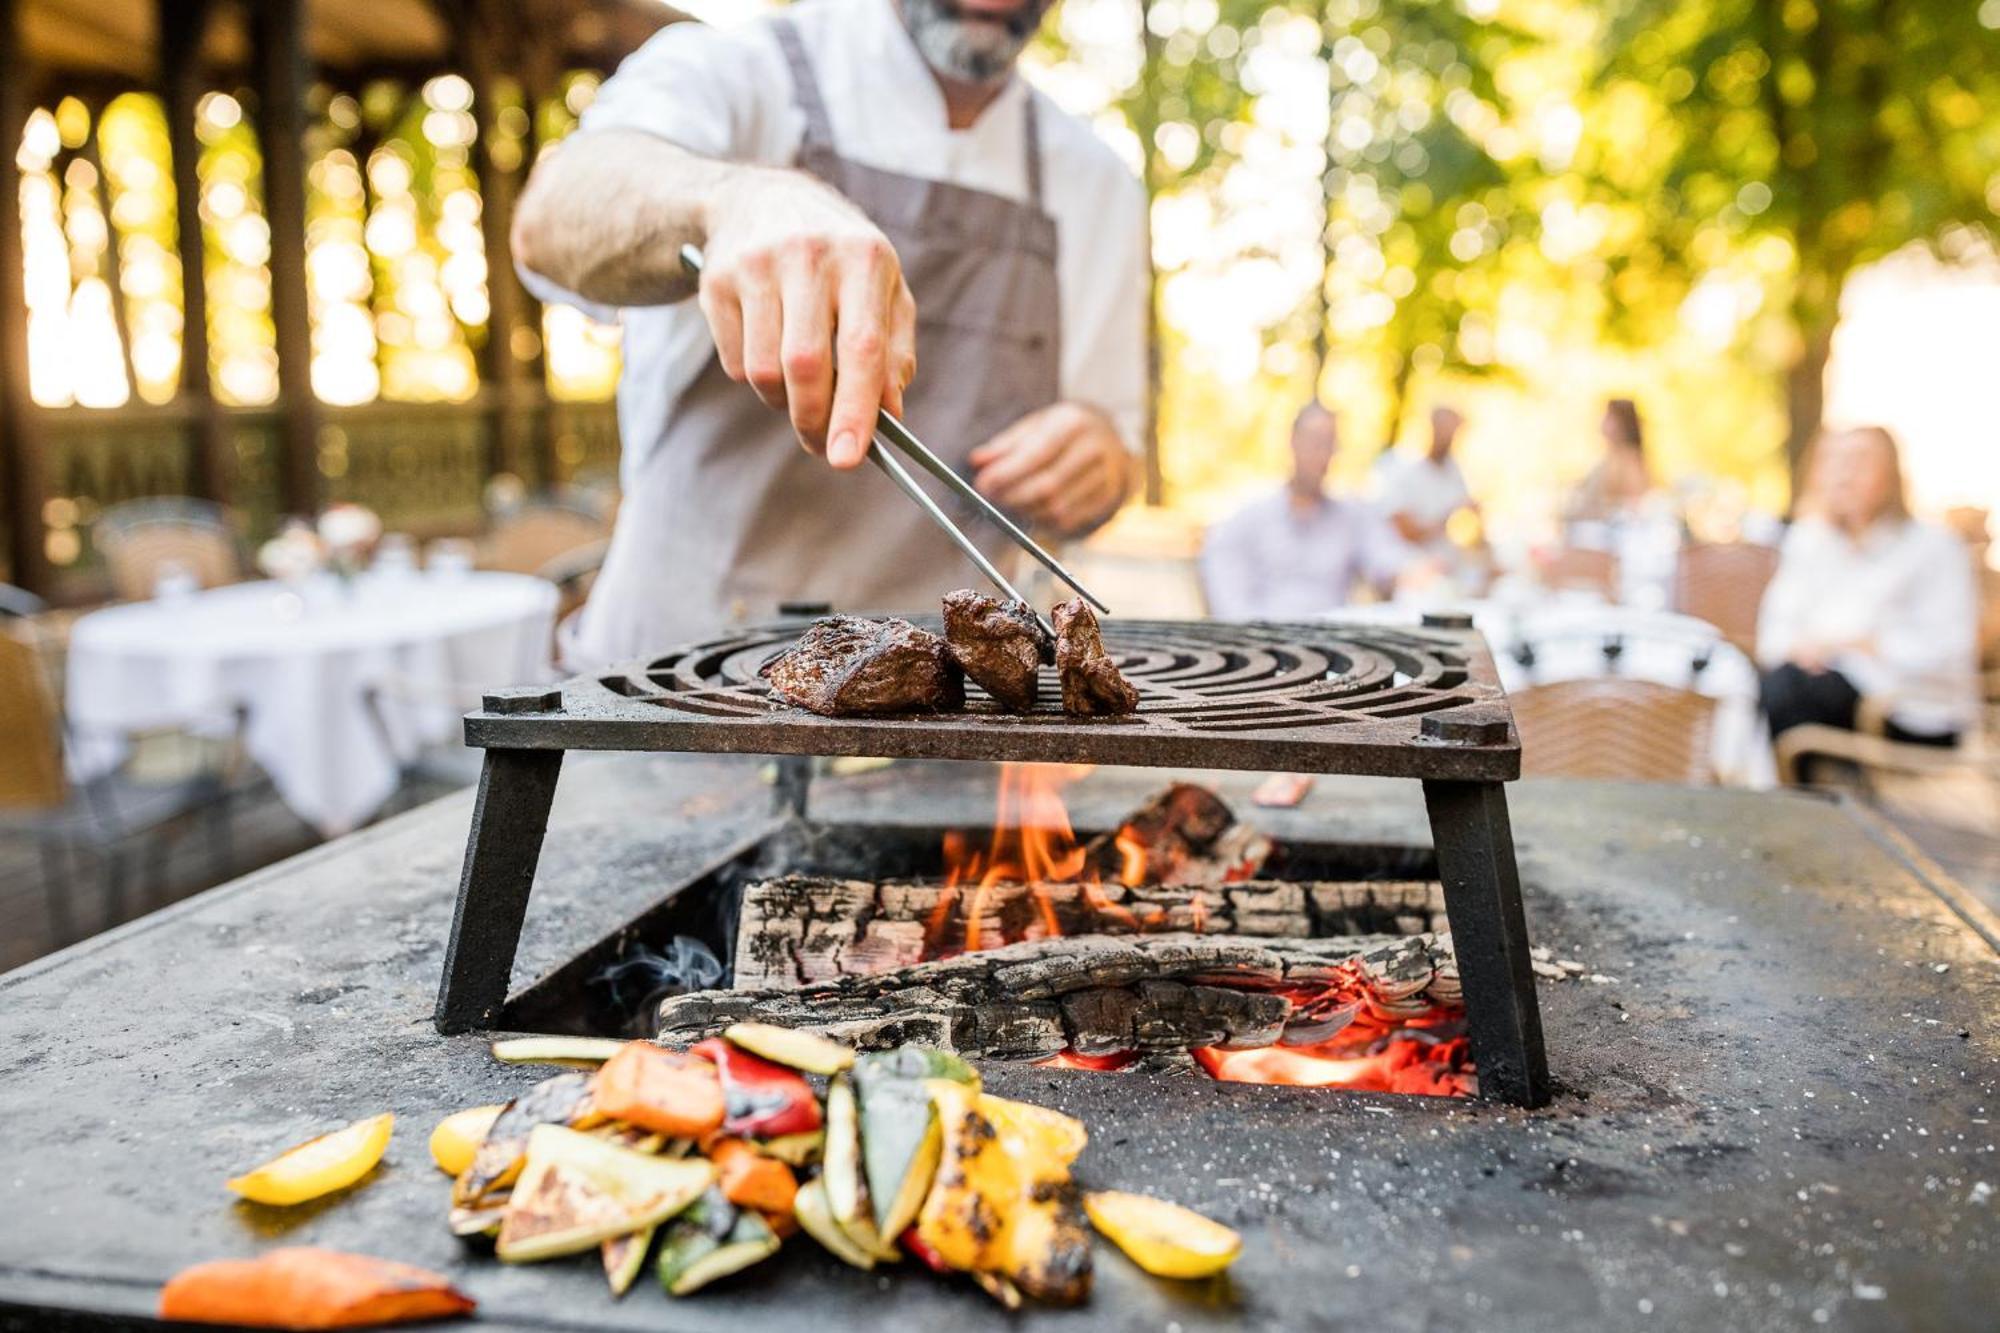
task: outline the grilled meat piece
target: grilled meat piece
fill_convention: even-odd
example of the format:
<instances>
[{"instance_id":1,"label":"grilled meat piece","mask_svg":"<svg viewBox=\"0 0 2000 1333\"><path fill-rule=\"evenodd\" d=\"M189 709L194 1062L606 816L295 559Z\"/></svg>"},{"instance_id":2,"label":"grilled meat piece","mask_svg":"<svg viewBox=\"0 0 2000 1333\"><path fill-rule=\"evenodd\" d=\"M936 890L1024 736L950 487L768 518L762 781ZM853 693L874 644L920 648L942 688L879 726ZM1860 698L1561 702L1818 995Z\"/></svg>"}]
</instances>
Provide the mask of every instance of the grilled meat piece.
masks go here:
<instances>
[{"instance_id":1,"label":"grilled meat piece","mask_svg":"<svg viewBox=\"0 0 2000 1333\"><path fill-rule=\"evenodd\" d=\"M1103 648L1095 615L1080 597L1057 605L1051 616L1057 632L1056 661L1061 684L1063 708L1069 714L1081 716L1128 714L1138 709L1139 691L1123 678Z\"/></svg>"},{"instance_id":2,"label":"grilled meat piece","mask_svg":"<svg viewBox=\"0 0 2000 1333\"><path fill-rule=\"evenodd\" d=\"M872 619L840 615L816 620L793 647L764 665L760 671L780 699L816 713L833 717L944 711L963 706L963 678L943 639L900 618Z\"/></svg>"},{"instance_id":3,"label":"grilled meat piece","mask_svg":"<svg viewBox=\"0 0 2000 1333\"><path fill-rule=\"evenodd\" d=\"M986 690L1003 708L1018 712L1031 711L1036 701L1039 665L1054 661L1054 645L1026 603L1007 602L963 588L946 595L943 600L945 635L951 654L966 675Z\"/></svg>"}]
</instances>

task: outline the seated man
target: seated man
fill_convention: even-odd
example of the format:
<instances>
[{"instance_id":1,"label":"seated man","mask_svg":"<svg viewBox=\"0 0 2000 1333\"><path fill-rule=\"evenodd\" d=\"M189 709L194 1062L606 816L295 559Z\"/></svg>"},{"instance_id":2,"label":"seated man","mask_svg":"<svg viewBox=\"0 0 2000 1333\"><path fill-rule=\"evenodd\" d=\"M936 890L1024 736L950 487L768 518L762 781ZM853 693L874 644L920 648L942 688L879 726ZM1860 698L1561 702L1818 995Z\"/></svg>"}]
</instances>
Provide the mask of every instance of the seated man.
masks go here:
<instances>
[{"instance_id":1,"label":"seated man","mask_svg":"<svg viewBox=\"0 0 2000 1333\"><path fill-rule=\"evenodd\" d=\"M1283 487L1209 530L1201 560L1202 578L1210 612L1222 618L1283 620L1313 615L1347 604L1360 584L1385 597L1402 563L1400 544L1392 528L1369 506L1353 499L1330 496L1325 489L1326 474L1338 446L1337 419L1318 401L1308 403L1296 416L1291 432L1292 476Z\"/></svg>"},{"instance_id":2,"label":"seated man","mask_svg":"<svg viewBox=\"0 0 2000 1333\"><path fill-rule=\"evenodd\" d=\"M1446 531L1450 519L1462 509L1478 510L1452 451L1465 421L1461 413L1449 406L1437 406L1430 414L1431 444L1419 457L1385 456L1379 466L1382 481L1381 506L1401 538L1422 554L1451 562L1458 554Z\"/></svg>"}]
</instances>

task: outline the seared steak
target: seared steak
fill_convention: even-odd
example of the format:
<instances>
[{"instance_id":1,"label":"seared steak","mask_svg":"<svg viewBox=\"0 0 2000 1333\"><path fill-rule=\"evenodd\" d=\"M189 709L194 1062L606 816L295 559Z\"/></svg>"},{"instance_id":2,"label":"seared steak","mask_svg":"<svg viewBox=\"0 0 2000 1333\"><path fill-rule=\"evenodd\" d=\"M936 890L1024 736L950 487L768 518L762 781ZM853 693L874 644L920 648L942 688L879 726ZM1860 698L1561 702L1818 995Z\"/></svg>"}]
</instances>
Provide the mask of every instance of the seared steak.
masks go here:
<instances>
[{"instance_id":1,"label":"seared steak","mask_svg":"<svg viewBox=\"0 0 2000 1333\"><path fill-rule=\"evenodd\" d=\"M1031 711L1036 701L1039 665L1054 660L1054 646L1028 606L961 589L946 595L943 600L944 633L953 657L966 675L986 690L1002 707L1018 712Z\"/></svg>"},{"instance_id":2,"label":"seared steak","mask_svg":"<svg viewBox=\"0 0 2000 1333\"><path fill-rule=\"evenodd\" d=\"M1113 661L1104 652L1095 615L1080 597L1059 604L1051 614L1057 633L1056 660L1061 686L1064 711L1078 716L1127 714L1137 710L1140 692L1120 675Z\"/></svg>"},{"instance_id":3,"label":"seared steak","mask_svg":"<svg viewBox=\"0 0 2000 1333\"><path fill-rule=\"evenodd\" d=\"M963 706L963 678L943 639L898 617L877 620L841 615L817 620L793 647L764 665L761 672L778 698L828 717L944 711Z\"/></svg>"}]
</instances>

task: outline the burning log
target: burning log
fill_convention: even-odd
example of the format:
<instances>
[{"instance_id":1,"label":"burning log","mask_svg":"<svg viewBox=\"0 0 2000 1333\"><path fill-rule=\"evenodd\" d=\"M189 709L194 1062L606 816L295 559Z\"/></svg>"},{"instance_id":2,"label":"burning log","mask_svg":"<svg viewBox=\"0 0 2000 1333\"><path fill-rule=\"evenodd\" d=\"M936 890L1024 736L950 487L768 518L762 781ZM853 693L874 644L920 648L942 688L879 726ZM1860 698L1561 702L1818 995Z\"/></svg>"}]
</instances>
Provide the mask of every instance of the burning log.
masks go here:
<instances>
[{"instance_id":1,"label":"burning log","mask_svg":"<svg viewBox=\"0 0 2000 1333\"><path fill-rule=\"evenodd\" d=\"M1461 1001L1449 937L1270 939L1170 933L1153 935L1083 935L1027 939L1001 947L806 984L679 995L661 1002L658 1038L677 1045L713 1035L735 1021L759 1021L812 1030L869 1050L916 1040L969 1055L1018 1059L1043 1059L1068 1049L1085 1055L1208 1047L1255 1047L1282 1041L1294 1019L1310 1021L1313 1041L1323 1040L1340 1007L1386 1019L1420 1016Z\"/></svg>"},{"instance_id":2,"label":"burning log","mask_svg":"<svg viewBox=\"0 0 2000 1333\"><path fill-rule=\"evenodd\" d=\"M995 941L1091 934L1128 935L1177 932L1292 939L1416 934L1448 931L1441 886L1434 882L1292 882L1251 880L1211 887L1001 883L958 887L936 883L867 881L788 876L748 885L739 916L732 983L740 989L785 988L890 970Z\"/></svg>"}]
</instances>

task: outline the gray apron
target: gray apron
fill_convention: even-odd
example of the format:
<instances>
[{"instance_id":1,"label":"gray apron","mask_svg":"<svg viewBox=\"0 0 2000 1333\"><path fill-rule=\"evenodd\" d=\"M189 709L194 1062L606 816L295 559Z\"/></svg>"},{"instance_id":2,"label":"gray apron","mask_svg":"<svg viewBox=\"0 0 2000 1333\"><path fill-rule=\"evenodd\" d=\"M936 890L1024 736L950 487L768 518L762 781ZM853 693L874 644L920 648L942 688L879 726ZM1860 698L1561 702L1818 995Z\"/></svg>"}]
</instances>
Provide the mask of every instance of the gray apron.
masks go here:
<instances>
[{"instance_id":1,"label":"gray apron","mask_svg":"<svg viewBox=\"0 0 2000 1333\"><path fill-rule=\"evenodd\" d=\"M714 354L675 405L663 438L633 477L606 562L564 655L574 669L637 658L775 614L780 602L823 602L850 612L935 610L943 592L982 583L976 568L873 465L839 473L800 448L786 417L726 376ZM833 143L827 111L796 27L782 15L773 21L806 126L797 164L859 206L893 244L916 302L918 375L906 394L904 418L932 449L969 477L969 452L1024 415L1058 400L1059 324L1056 226L1043 208L1034 96L1024 99L1027 200L875 169L840 156ZM1012 548L990 523L932 483L933 495L1010 577Z\"/></svg>"}]
</instances>

